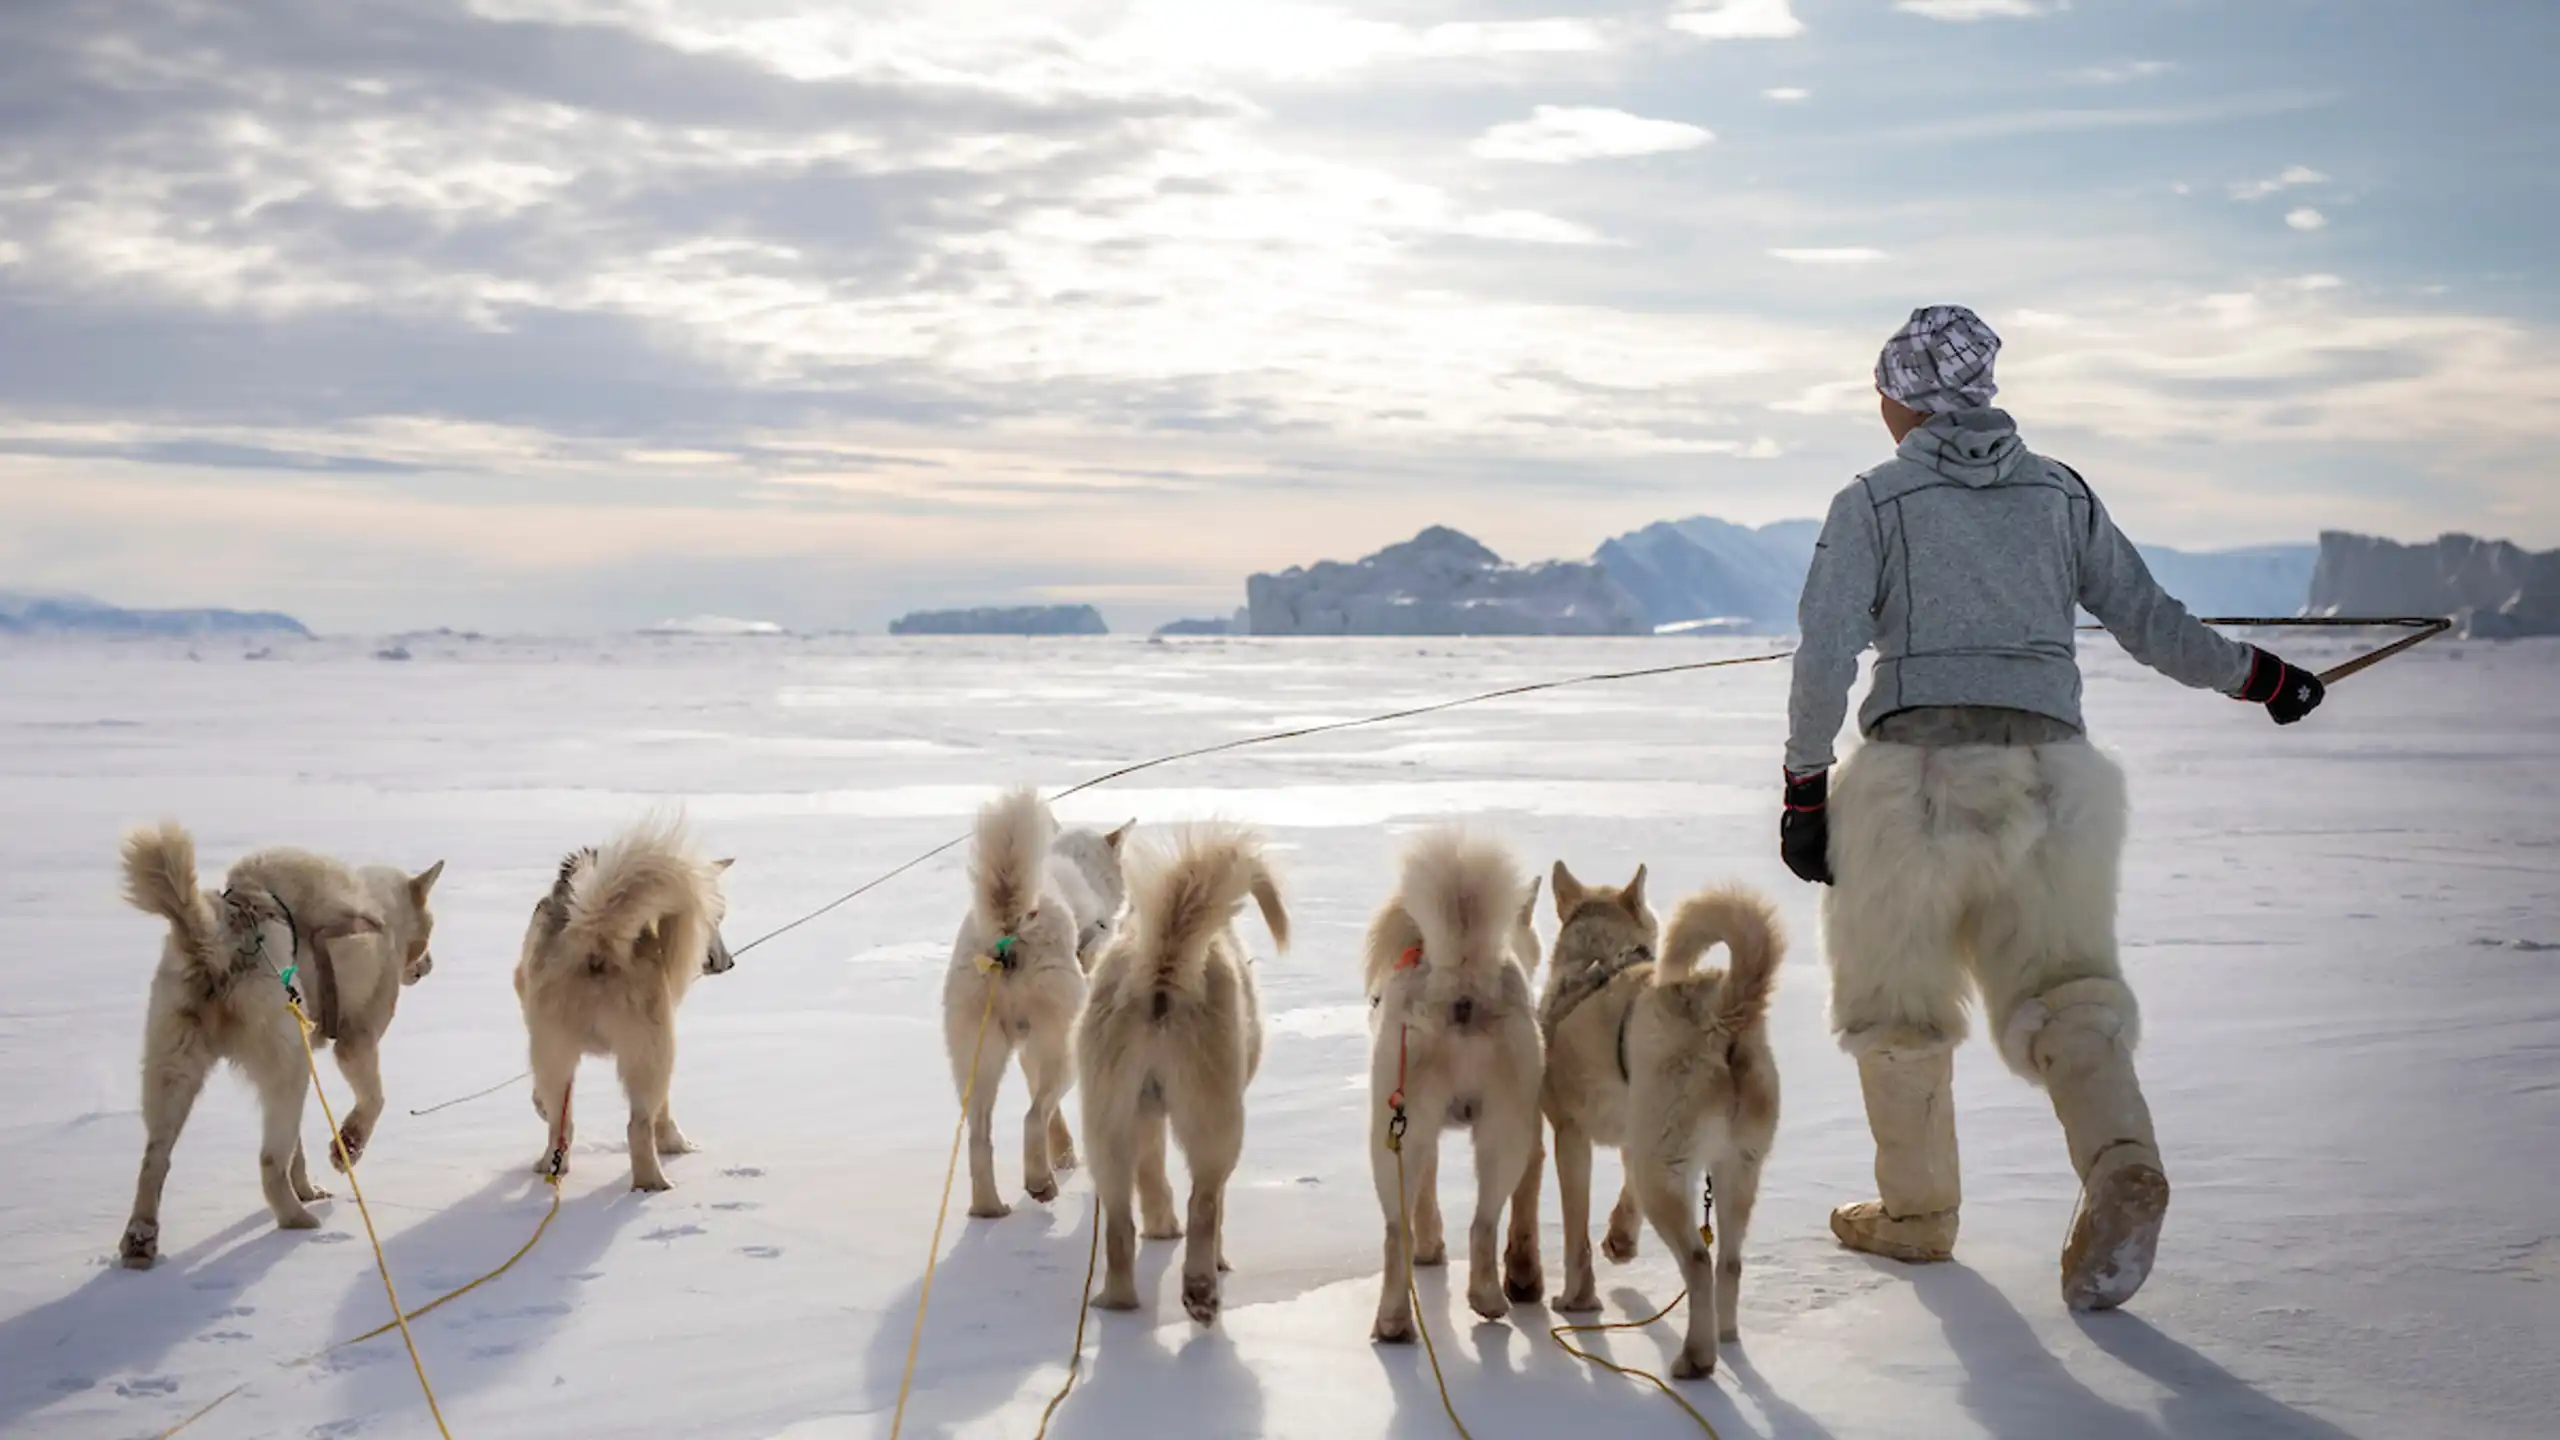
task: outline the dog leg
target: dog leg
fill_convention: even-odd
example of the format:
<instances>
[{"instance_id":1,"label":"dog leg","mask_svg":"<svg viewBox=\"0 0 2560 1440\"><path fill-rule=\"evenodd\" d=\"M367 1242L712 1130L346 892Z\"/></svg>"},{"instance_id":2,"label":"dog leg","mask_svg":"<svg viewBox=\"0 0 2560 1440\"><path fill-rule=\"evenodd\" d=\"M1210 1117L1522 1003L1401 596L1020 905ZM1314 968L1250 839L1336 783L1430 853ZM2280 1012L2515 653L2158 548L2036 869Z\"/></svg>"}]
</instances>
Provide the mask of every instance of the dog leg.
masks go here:
<instances>
[{"instance_id":1,"label":"dog leg","mask_svg":"<svg viewBox=\"0 0 2560 1440\"><path fill-rule=\"evenodd\" d=\"M1399 1204L1398 1152L1388 1148L1388 1114L1381 1105L1373 1116L1371 1147L1373 1181L1384 1220L1382 1295L1371 1338L1380 1343L1411 1344L1417 1336L1409 1283L1411 1231ZM1413 1161L1436 1150L1440 1135L1435 1113L1427 1105L1410 1110L1410 1127L1403 1139L1401 1153L1406 1172L1401 1188L1410 1196ZM1383 1097L1392 1086L1392 1081L1372 1088Z\"/></svg>"},{"instance_id":2,"label":"dog leg","mask_svg":"<svg viewBox=\"0 0 2560 1440\"><path fill-rule=\"evenodd\" d=\"M1699 1217L1694 1205L1691 1167L1651 1155L1629 1153L1630 1180L1643 1211L1661 1241L1674 1255L1687 1288L1687 1335L1672 1372L1675 1379L1699 1379L1713 1375L1717 1361L1714 1321L1717 1306L1716 1275L1709 1250L1699 1235Z\"/></svg>"},{"instance_id":3,"label":"dog leg","mask_svg":"<svg viewBox=\"0 0 2560 1440\"><path fill-rule=\"evenodd\" d=\"M657 1149L662 1156L692 1154L699 1148L684 1134L673 1116L671 1102L663 1107L655 1118L654 1127Z\"/></svg>"},{"instance_id":4,"label":"dog leg","mask_svg":"<svg viewBox=\"0 0 2560 1440\"><path fill-rule=\"evenodd\" d=\"M1161 1165L1161 1119L1134 1116L1116 1099L1098 1101L1093 1091L1087 1091L1084 1115L1092 1179L1101 1210L1105 1258L1104 1281L1093 1302L1102 1309L1126 1311L1139 1307L1134 1278L1136 1237L1132 1203L1137 1155L1149 1130L1156 1134Z\"/></svg>"},{"instance_id":5,"label":"dog leg","mask_svg":"<svg viewBox=\"0 0 2560 1440\"><path fill-rule=\"evenodd\" d=\"M1071 1129L1063 1114L1062 1106L1052 1112L1049 1123L1050 1155L1053 1167L1058 1170L1072 1170L1078 1168L1079 1160Z\"/></svg>"},{"instance_id":6,"label":"dog leg","mask_svg":"<svg viewBox=\"0 0 2560 1440\"><path fill-rule=\"evenodd\" d=\"M1245 1118L1241 1092L1217 1093L1205 1086L1188 1085L1170 1117L1192 1179L1187 1246L1184 1261L1183 1303L1187 1312L1198 1324L1215 1324L1221 1303L1219 1276L1224 1188L1240 1157Z\"/></svg>"},{"instance_id":7,"label":"dog leg","mask_svg":"<svg viewBox=\"0 0 2560 1440\"><path fill-rule=\"evenodd\" d=\"M1521 1185L1522 1174L1538 1150L1537 1078L1533 1072L1526 1096L1487 1095L1475 1129L1475 1157L1478 1197L1470 1232L1469 1303L1480 1316L1498 1321L1510 1312L1500 1272L1498 1245L1505 1204Z\"/></svg>"},{"instance_id":8,"label":"dog leg","mask_svg":"<svg viewBox=\"0 0 2560 1440\"><path fill-rule=\"evenodd\" d=\"M330 1192L320 1189L309 1180L304 1145L297 1139L289 1170L289 1183L298 1199L308 1203L330 1198Z\"/></svg>"},{"instance_id":9,"label":"dog leg","mask_svg":"<svg viewBox=\"0 0 2560 1440\"><path fill-rule=\"evenodd\" d=\"M158 1254L159 1212L173 1150L214 1063L211 1056L176 1039L167 1058L157 1060L145 1070L142 1091L142 1110L146 1131L146 1147L139 1173L132 1212L118 1250L126 1268L149 1268Z\"/></svg>"},{"instance_id":10,"label":"dog leg","mask_svg":"<svg viewBox=\"0 0 2560 1440\"><path fill-rule=\"evenodd\" d=\"M632 1188L636 1191L658 1192L672 1188L661 1167L656 1140L657 1118L667 1108L673 1060L671 1032L654 1045L626 1046L616 1056L621 1080L631 1108L626 1131L632 1166Z\"/></svg>"},{"instance_id":11,"label":"dog leg","mask_svg":"<svg viewBox=\"0 0 2560 1440\"><path fill-rule=\"evenodd\" d=\"M562 1173L565 1177L574 1129L574 1103L565 1119L555 1109L567 1102L580 1056L578 1045L558 1039L548 1028L536 1025L531 1044L530 1063L533 1107L546 1126L556 1128L561 1155ZM549 1175L551 1131L546 1129L545 1148L533 1167L537 1176Z\"/></svg>"},{"instance_id":12,"label":"dog leg","mask_svg":"<svg viewBox=\"0 0 2560 1440\"><path fill-rule=\"evenodd\" d=\"M981 1051L967 1114L972 1202L968 1213L975 1218L1001 1218L1011 1214L1011 1207L1002 1198L995 1179L992 1130L994 1107L1011 1046L999 1035L991 1033Z\"/></svg>"},{"instance_id":13,"label":"dog leg","mask_svg":"<svg viewBox=\"0 0 2560 1440\"><path fill-rule=\"evenodd\" d=\"M1737 1341L1739 1286L1744 1264L1743 1251L1761 1178L1762 1157L1742 1151L1714 1171L1715 1190L1713 1222L1718 1235L1718 1280L1716 1314L1719 1341Z\"/></svg>"},{"instance_id":14,"label":"dog leg","mask_svg":"<svg viewBox=\"0 0 2560 1440\"><path fill-rule=\"evenodd\" d=\"M371 1037L350 1037L341 1038L334 1046L337 1064L356 1096L356 1103L344 1120L331 1148L331 1165L342 1173L360 1161L367 1143L385 1107L380 1075L378 1043Z\"/></svg>"},{"instance_id":15,"label":"dog leg","mask_svg":"<svg viewBox=\"0 0 2560 1440\"><path fill-rule=\"evenodd\" d=\"M1610 1215L1608 1228L1602 1244L1602 1253L1614 1264L1631 1263L1639 1253L1641 1227L1643 1219L1633 1188L1622 1180L1621 1192Z\"/></svg>"},{"instance_id":16,"label":"dog leg","mask_svg":"<svg viewBox=\"0 0 2560 1440\"><path fill-rule=\"evenodd\" d=\"M1572 1122L1559 1121L1555 1128L1555 1153L1565 1252L1564 1290L1554 1307L1562 1313L1582 1313L1600 1310L1590 1235L1590 1189L1594 1147L1588 1133Z\"/></svg>"},{"instance_id":17,"label":"dog leg","mask_svg":"<svg viewBox=\"0 0 2560 1440\"><path fill-rule=\"evenodd\" d=\"M1413 1264L1418 1268L1438 1268L1447 1264L1445 1225L1438 1194L1439 1155L1434 1147L1417 1153L1407 1152L1408 1194L1412 1215Z\"/></svg>"},{"instance_id":18,"label":"dog leg","mask_svg":"<svg viewBox=\"0 0 2560 1440\"><path fill-rule=\"evenodd\" d=\"M1181 1239L1184 1232L1176 1207L1167 1169L1167 1122L1162 1113L1137 1117L1136 1126L1137 1163L1136 1182L1144 1238L1153 1240Z\"/></svg>"},{"instance_id":19,"label":"dog leg","mask_svg":"<svg viewBox=\"0 0 2560 1440\"><path fill-rule=\"evenodd\" d=\"M297 1150L307 1079L299 1070L281 1073L258 1084L264 1119L258 1166L262 1191L281 1229L314 1229L320 1225L291 1185L291 1171Z\"/></svg>"},{"instance_id":20,"label":"dog leg","mask_svg":"<svg viewBox=\"0 0 2560 1440\"><path fill-rule=\"evenodd\" d=\"M1052 1167L1052 1127L1059 1125L1059 1107L1074 1077L1066 1033L1051 1035L1035 1033L1021 1049L1022 1070L1031 1093L1023 1131L1024 1184L1032 1200L1044 1204L1054 1201L1059 1190Z\"/></svg>"},{"instance_id":21,"label":"dog leg","mask_svg":"<svg viewBox=\"0 0 2560 1440\"><path fill-rule=\"evenodd\" d=\"M1538 1231L1545 1156L1541 1135L1531 1154L1520 1183L1511 1200L1509 1236L1504 1255L1505 1294L1517 1305L1538 1301L1544 1290Z\"/></svg>"}]
</instances>

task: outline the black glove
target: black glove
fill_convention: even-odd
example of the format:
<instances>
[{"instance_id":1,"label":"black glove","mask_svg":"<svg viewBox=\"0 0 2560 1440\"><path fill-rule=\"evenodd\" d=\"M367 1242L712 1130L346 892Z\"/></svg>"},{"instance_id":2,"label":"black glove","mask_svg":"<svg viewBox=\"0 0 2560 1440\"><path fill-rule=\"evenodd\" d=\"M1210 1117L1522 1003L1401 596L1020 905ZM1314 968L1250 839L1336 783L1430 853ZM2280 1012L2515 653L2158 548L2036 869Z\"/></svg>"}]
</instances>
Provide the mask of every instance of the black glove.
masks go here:
<instances>
[{"instance_id":1,"label":"black glove","mask_svg":"<svg viewBox=\"0 0 2560 1440\"><path fill-rule=\"evenodd\" d=\"M2293 725L2317 708L2325 698L2325 685L2316 675L2293 666L2265 650L2252 646L2252 669L2237 698L2263 705L2277 725Z\"/></svg>"},{"instance_id":2,"label":"black glove","mask_svg":"<svg viewBox=\"0 0 2560 1440\"><path fill-rule=\"evenodd\" d=\"M1781 822L1781 854L1787 866L1799 879L1811 883L1832 884L1834 880L1830 862L1827 810L1827 769L1803 775L1788 773L1785 778L1785 807Z\"/></svg>"}]
</instances>

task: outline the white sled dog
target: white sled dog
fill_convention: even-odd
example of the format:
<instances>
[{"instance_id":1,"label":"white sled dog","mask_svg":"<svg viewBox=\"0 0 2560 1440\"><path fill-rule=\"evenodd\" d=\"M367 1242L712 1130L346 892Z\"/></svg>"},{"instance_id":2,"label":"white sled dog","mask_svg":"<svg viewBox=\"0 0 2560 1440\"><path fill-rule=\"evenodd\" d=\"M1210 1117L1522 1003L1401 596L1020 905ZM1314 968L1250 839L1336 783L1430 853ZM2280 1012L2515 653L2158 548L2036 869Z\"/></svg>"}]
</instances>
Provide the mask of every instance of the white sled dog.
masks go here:
<instances>
[{"instance_id":1,"label":"white sled dog","mask_svg":"<svg viewBox=\"0 0 2560 1440\"><path fill-rule=\"evenodd\" d=\"M1415 1325L1407 1281L1409 1265L1441 1262L1446 1250L1422 1250L1418 1224L1401 1206L1430 1189L1441 1131L1450 1126L1473 1128L1479 1198L1470 1233L1469 1303L1481 1316L1498 1320L1509 1311L1494 1244L1502 1212L1538 1152L1542 1056L1529 979L1514 951L1535 893L1507 851L1497 843L1442 829L1425 835L1405 854L1398 892L1373 921L1366 940L1365 973L1380 977L1371 1078L1373 1177L1385 1223L1383 1291L1372 1338L1391 1343L1411 1342Z\"/></svg>"},{"instance_id":2,"label":"white sled dog","mask_svg":"<svg viewBox=\"0 0 2560 1440\"><path fill-rule=\"evenodd\" d=\"M1778 1074L1765 1026L1784 942L1773 909L1763 897L1739 888L1718 888L1687 898L1676 910L1649 988L1637 997L1627 1027L1628 1087L1623 1151L1630 1188L1658 1236L1677 1258L1687 1287L1688 1329L1674 1378L1695 1379L1714 1373L1718 1340L1738 1339L1737 1313L1743 1249L1779 1113ZM1720 1236L1718 1261L1711 1264L1698 1201L1702 1179ZM1699 971L1696 962L1719 943L1731 952L1728 969Z\"/></svg>"},{"instance_id":3,"label":"white sled dog","mask_svg":"<svg viewBox=\"0 0 2560 1440\"><path fill-rule=\"evenodd\" d=\"M1257 904L1276 946L1288 946L1289 919L1258 839L1237 827L1201 826L1182 832L1170 852L1148 855L1133 884L1130 921L1104 950L1077 1038L1086 1135L1101 1209L1107 1270L1095 1303L1106 1309L1135 1309L1133 1190L1150 1239L1180 1237L1166 1167L1167 1128L1183 1151L1192 1182L1182 1302L1195 1322L1214 1324L1220 1308L1225 1186L1240 1156L1245 1124L1244 1093L1258 1069L1264 1038L1257 988L1234 920L1248 896Z\"/></svg>"},{"instance_id":4,"label":"white sled dog","mask_svg":"<svg viewBox=\"0 0 2560 1440\"><path fill-rule=\"evenodd\" d=\"M256 852L235 864L219 897L198 890L194 842L183 827L166 822L129 833L121 851L127 902L168 921L169 933L150 991L142 1065L142 1110L147 1136L132 1212L119 1249L125 1266L146 1269L157 1259L160 1205L175 1143L211 1070L226 1060L243 1072L258 1093L265 1116L258 1162L265 1199L282 1229L315 1228L308 1203L327 1196L309 1181L299 1129L311 1080L283 980L291 972L319 1046L331 1046L358 1099L332 1146L332 1161L342 1170L359 1157L383 1109L378 1047L394 1015L399 991L433 969L428 946L434 922L425 902L443 868L441 862L414 876L382 866L356 870L309 852L279 848Z\"/></svg>"},{"instance_id":5,"label":"white sled dog","mask_svg":"<svg viewBox=\"0 0 2560 1440\"><path fill-rule=\"evenodd\" d=\"M1553 1152L1563 1219L1565 1276L1555 1309L1569 1313L1599 1310L1590 1236L1590 1194L1594 1145L1618 1148L1623 1144L1631 1084L1627 1039L1636 1003L1652 989L1659 925L1646 900L1646 869L1640 865L1625 888L1585 887L1561 860L1554 865L1552 892L1560 926L1538 1016L1546 1057L1540 1104L1555 1133ZM1532 1161L1513 1200L1513 1221L1505 1260L1509 1292L1516 1302L1536 1299L1541 1272L1536 1225L1542 1180L1539 1163ZM1627 1185L1612 1210L1603 1249L1613 1262L1624 1263L1636 1255L1641 1215L1632 1185Z\"/></svg>"},{"instance_id":6,"label":"white sled dog","mask_svg":"<svg viewBox=\"0 0 2560 1440\"><path fill-rule=\"evenodd\" d=\"M612 1056L629 1103L628 1137L633 1190L660 1191L671 1188L660 1159L695 1149L677 1125L669 1100L676 1049L675 1013L696 976L726 972L734 964L719 933L726 905L718 878L733 862L696 859L680 822L654 819L635 824L602 847L578 850L564 857L551 890L534 908L514 978L529 1036L534 1110L553 1129L535 1173L566 1176L573 1132L572 1079L584 1055Z\"/></svg>"},{"instance_id":7,"label":"white sled dog","mask_svg":"<svg viewBox=\"0 0 2560 1440\"><path fill-rule=\"evenodd\" d=\"M1062 833L1036 791L1019 788L981 809L971 862L971 906L956 935L944 990L946 1044L955 1085L967 1104L973 1217L996 1218L1011 1213L994 1180L992 1116L1007 1060L1018 1050L1031 1101L1024 1132L1024 1186L1033 1200L1046 1204L1058 1194L1054 1170L1076 1164L1072 1136L1059 1107L1074 1077L1074 1027L1085 1002L1086 974L1097 962L1127 893L1121 861L1128 824L1106 834L1083 830Z\"/></svg>"}]
</instances>

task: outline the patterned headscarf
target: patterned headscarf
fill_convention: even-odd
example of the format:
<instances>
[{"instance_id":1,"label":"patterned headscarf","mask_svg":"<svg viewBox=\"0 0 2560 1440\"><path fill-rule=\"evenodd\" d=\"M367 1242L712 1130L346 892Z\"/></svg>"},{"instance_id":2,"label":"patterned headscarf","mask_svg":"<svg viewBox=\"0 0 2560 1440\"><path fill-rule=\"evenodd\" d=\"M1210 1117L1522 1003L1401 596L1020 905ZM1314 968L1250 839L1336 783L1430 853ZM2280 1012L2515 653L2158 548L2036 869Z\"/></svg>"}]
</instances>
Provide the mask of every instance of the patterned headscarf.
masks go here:
<instances>
[{"instance_id":1,"label":"patterned headscarf","mask_svg":"<svg viewBox=\"0 0 2560 1440\"><path fill-rule=\"evenodd\" d=\"M1877 390L1913 410L1933 414L1987 407L1997 390L1992 368L2002 341L1972 310L1962 306L1943 305L1920 308L1885 344L1875 368Z\"/></svg>"}]
</instances>

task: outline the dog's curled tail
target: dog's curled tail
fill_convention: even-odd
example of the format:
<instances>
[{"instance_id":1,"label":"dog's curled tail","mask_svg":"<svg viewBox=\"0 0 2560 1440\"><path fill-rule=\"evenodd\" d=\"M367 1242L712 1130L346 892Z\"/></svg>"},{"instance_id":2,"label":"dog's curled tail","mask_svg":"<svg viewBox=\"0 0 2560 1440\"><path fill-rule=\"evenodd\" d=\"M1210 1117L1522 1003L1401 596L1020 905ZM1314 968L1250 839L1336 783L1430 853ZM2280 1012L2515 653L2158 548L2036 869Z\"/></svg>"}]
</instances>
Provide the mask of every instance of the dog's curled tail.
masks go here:
<instances>
[{"instance_id":1,"label":"dog's curled tail","mask_svg":"<svg viewBox=\"0 0 2560 1440\"><path fill-rule=\"evenodd\" d=\"M1512 854L1497 841L1452 828L1425 833L1404 856L1397 904L1408 913L1420 935L1434 937L1433 943L1455 944L1460 954L1437 953L1427 949L1420 959L1427 966L1465 963L1469 956L1480 954L1500 959L1511 957L1531 892Z\"/></svg>"},{"instance_id":2,"label":"dog's curled tail","mask_svg":"<svg viewBox=\"0 0 2560 1440\"><path fill-rule=\"evenodd\" d=\"M1189 828L1178 837L1172 854L1159 865L1140 871L1132 899L1132 917L1159 990L1197 991L1211 940L1229 925L1249 897L1256 903L1277 946L1286 949L1290 934L1289 917L1258 837L1238 826L1204 825Z\"/></svg>"},{"instance_id":3,"label":"dog's curled tail","mask_svg":"<svg viewBox=\"0 0 2560 1440\"><path fill-rule=\"evenodd\" d=\"M1047 856L1058 826L1036 790L1027 787L1012 790L982 808L977 818L970 870L973 904L980 919L999 935L1014 935L1040 904L1046 881Z\"/></svg>"},{"instance_id":4,"label":"dog's curled tail","mask_svg":"<svg viewBox=\"0 0 2560 1440\"><path fill-rule=\"evenodd\" d=\"M131 830L122 843L123 894L127 902L136 908L165 918L187 951L201 955L212 949L215 917L198 889L196 851L190 833L172 820Z\"/></svg>"},{"instance_id":5,"label":"dog's curled tail","mask_svg":"<svg viewBox=\"0 0 2560 1440\"><path fill-rule=\"evenodd\" d=\"M692 858L688 836L681 818L655 816L630 826L588 857L574 856L565 863L552 900L563 910L563 927L587 947L591 963L619 964L632 954L643 933L656 926L666 933L666 961L698 969L709 924L710 872Z\"/></svg>"},{"instance_id":6,"label":"dog's curled tail","mask_svg":"<svg viewBox=\"0 0 2560 1440\"><path fill-rule=\"evenodd\" d=\"M1719 943L1731 951L1731 962L1723 977L1709 1023L1729 1033L1738 1033L1758 1023L1766 1014L1785 943L1774 908L1761 895L1738 886L1707 891L1684 900L1675 912L1653 981L1658 988L1689 982L1701 957Z\"/></svg>"}]
</instances>

